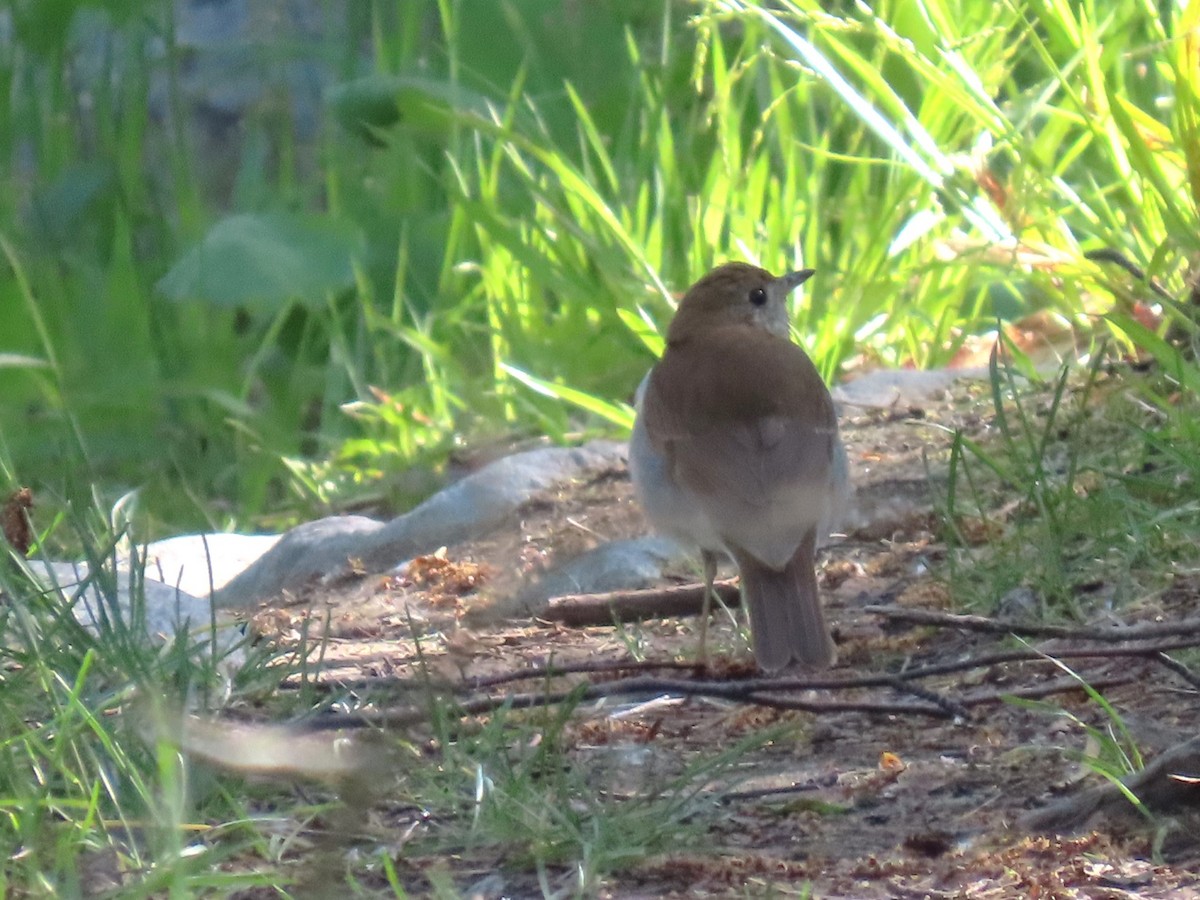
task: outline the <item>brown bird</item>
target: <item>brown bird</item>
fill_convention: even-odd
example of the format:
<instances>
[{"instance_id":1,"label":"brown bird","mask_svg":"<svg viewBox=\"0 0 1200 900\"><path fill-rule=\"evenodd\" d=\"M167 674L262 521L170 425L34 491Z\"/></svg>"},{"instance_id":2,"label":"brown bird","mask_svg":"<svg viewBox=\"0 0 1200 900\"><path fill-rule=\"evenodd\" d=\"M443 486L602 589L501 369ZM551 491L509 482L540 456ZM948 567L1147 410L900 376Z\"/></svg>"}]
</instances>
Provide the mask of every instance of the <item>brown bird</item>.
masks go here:
<instances>
[{"instance_id":1,"label":"brown bird","mask_svg":"<svg viewBox=\"0 0 1200 900\"><path fill-rule=\"evenodd\" d=\"M736 562L740 574L743 603L749 611L755 657L761 669L772 673L795 663L822 668L832 664L836 653L819 601L815 570L815 544L827 534L847 492L847 464L831 396L806 352L789 339L786 296L814 273L806 269L777 277L749 264L728 262L701 278L685 295L668 330L665 353L639 387L638 413L631 442L630 465L635 486L650 521L660 530L701 548L706 582L702 653L718 553L725 552Z\"/></svg>"}]
</instances>

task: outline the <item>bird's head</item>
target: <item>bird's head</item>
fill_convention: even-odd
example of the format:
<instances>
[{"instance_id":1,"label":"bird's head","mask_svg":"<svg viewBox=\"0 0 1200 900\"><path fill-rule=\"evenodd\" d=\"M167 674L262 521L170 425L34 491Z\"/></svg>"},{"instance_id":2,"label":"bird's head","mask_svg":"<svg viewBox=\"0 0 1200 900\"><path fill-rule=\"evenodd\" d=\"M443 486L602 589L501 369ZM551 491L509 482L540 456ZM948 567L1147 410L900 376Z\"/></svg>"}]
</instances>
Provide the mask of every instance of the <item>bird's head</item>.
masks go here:
<instances>
[{"instance_id":1,"label":"bird's head","mask_svg":"<svg viewBox=\"0 0 1200 900\"><path fill-rule=\"evenodd\" d=\"M813 270L805 269L776 276L758 267L739 262L722 264L704 276L691 287L682 300L670 327L668 341L679 341L696 332L731 325L746 324L756 326L785 339L789 336L786 300L789 293L814 274Z\"/></svg>"}]
</instances>

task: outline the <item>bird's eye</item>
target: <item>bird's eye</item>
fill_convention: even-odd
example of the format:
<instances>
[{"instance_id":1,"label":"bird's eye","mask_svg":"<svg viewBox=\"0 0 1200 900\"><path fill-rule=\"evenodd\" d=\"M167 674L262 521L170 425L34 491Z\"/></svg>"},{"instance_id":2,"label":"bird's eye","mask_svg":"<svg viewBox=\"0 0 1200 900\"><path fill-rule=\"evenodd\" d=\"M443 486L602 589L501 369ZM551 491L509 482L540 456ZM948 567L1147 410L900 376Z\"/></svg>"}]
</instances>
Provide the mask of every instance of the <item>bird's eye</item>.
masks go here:
<instances>
[{"instance_id":1,"label":"bird's eye","mask_svg":"<svg viewBox=\"0 0 1200 900\"><path fill-rule=\"evenodd\" d=\"M749 294L749 301L756 306L762 306L766 303L768 298L765 289L759 287L751 290Z\"/></svg>"}]
</instances>

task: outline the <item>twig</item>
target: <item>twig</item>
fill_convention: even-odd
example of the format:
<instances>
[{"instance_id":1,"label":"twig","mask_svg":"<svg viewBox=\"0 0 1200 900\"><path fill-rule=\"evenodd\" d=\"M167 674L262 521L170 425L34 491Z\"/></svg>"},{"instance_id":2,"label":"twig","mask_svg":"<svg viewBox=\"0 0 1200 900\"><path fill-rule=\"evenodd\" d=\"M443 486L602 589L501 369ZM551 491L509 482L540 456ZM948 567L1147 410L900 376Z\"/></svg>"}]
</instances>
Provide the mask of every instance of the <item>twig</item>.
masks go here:
<instances>
[{"instance_id":1,"label":"twig","mask_svg":"<svg viewBox=\"0 0 1200 900\"><path fill-rule=\"evenodd\" d=\"M1082 828L1097 814L1112 814L1131 809L1129 797L1132 793L1147 809L1168 812L1181 805L1195 802L1196 786L1185 779L1179 779L1178 774L1192 775L1200 770L1200 738L1193 738L1164 752L1142 770L1121 779L1121 785L1107 784L1088 790L1023 816L1017 827L1030 832L1063 832Z\"/></svg>"},{"instance_id":2,"label":"twig","mask_svg":"<svg viewBox=\"0 0 1200 900\"><path fill-rule=\"evenodd\" d=\"M1009 696L1033 699L1084 689L1079 679L1067 678L1034 687L975 694L956 702L941 698L925 703L898 703L882 701L824 701L785 696L762 687L762 679L731 683L685 681L650 677L635 677L561 692L527 693L498 697L473 698L459 704L459 714L465 716L489 713L501 708L528 709L555 705L569 701L581 703L617 696L655 696L663 694L704 697L777 709L823 714L847 712L888 715L914 715L944 719L967 718L966 710L973 707L998 702ZM332 714L313 720L309 725L320 730L371 727L388 728L405 727L428 720L428 710L422 707L409 706L395 709L345 714ZM1126 684L1136 680L1136 676L1125 675L1090 681L1091 686L1098 689Z\"/></svg>"},{"instance_id":3,"label":"twig","mask_svg":"<svg viewBox=\"0 0 1200 900\"><path fill-rule=\"evenodd\" d=\"M434 690L461 693L486 689L520 681L545 680L580 674L610 674L614 676L630 672L683 671L701 675L706 670L702 664L673 660L652 661L623 659L560 664L554 662L489 675L466 678L462 681L431 677L424 672L419 676L383 676L340 679L307 683L285 682L279 688L283 690L292 690L357 691L380 689Z\"/></svg>"},{"instance_id":4,"label":"twig","mask_svg":"<svg viewBox=\"0 0 1200 900\"><path fill-rule=\"evenodd\" d=\"M936 718L952 718L951 714L937 704L905 704L870 701L819 701L780 696L761 690L761 679L737 683L695 682L649 677L634 677L569 691L519 694L503 697L474 698L458 704L461 715L483 714L504 707L522 709L554 705L571 700L583 702L618 696L654 696L666 693L704 697L780 709L818 713L857 712L893 715L923 715ZM314 720L309 724L318 729L354 728L367 726L390 727L408 726L428 719L426 708L406 707L401 709L345 714L330 714Z\"/></svg>"},{"instance_id":5,"label":"twig","mask_svg":"<svg viewBox=\"0 0 1200 900\"><path fill-rule=\"evenodd\" d=\"M474 690L497 686L521 680L552 678L575 674L619 674L623 672L639 672L669 670L689 671L698 676L704 673L705 665L674 660L653 661L625 659L564 664L551 663L526 670L519 670L466 679L464 686Z\"/></svg>"},{"instance_id":6,"label":"twig","mask_svg":"<svg viewBox=\"0 0 1200 900\"><path fill-rule=\"evenodd\" d=\"M900 693L908 694L927 701L940 707L949 715L958 719L968 719L968 713L966 708L958 702L936 692L895 677L892 681L892 687Z\"/></svg>"},{"instance_id":7,"label":"twig","mask_svg":"<svg viewBox=\"0 0 1200 900\"><path fill-rule=\"evenodd\" d=\"M951 662L915 667L894 673L884 673L842 678L827 677L741 678L736 683L752 690L835 690L877 687L895 687L898 681L910 681L1016 662L1046 662L1046 656L1056 659L1102 659L1143 657L1156 658L1169 651L1200 646L1198 637L1120 647L1015 649L990 653ZM727 674L711 675L697 664L671 660L655 661L615 660L558 665L554 663L469 679L463 682L390 676L373 678L308 683L304 689L354 691L372 689L431 690L461 694L520 681L545 680L577 674L613 674L668 670L691 671L698 680L709 677L720 683L729 683L732 677ZM298 684L284 684L281 689L298 689Z\"/></svg>"},{"instance_id":8,"label":"twig","mask_svg":"<svg viewBox=\"0 0 1200 900\"><path fill-rule=\"evenodd\" d=\"M1076 648L1066 647L1043 647L1027 650L1000 651L967 658L962 660L907 669L890 677L911 680L1017 662L1047 662L1046 656L1052 659L1098 659L1144 657L1155 657L1167 651L1200 646L1200 636L1165 642L1117 647ZM870 680L863 677L862 682ZM860 686L872 686L865 683Z\"/></svg>"},{"instance_id":9,"label":"twig","mask_svg":"<svg viewBox=\"0 0 1200 900\"><path fill-rule=\"evenodd\" d=\"M623 622L701 614L703 606L704 585L693 584L677 587L589 594L572 594L551 598L547 607L537 615L539 619L556 622L571 626L596 626L611 625L615 619ZM740 605L740 596L735 581L724 580L713 584L719 597L729 608Z\"/></svg>"},{"instance_id":10,"label":"twig","mask_svg":"<svg viewBox=\"0 0 1200 900\"><path fill-rule=\"evenodd\" d=\"M1172 303L1178 302L1155 278L1148 278L1144 270L1119 250L1106 247L1084 253L1084 258L1091 261L1112 263L1123 269L1134 278L1145 283L1160 297Z\"/></svg>"},{"instance_id":11,"label":"twig","mask_svg":"<svg viewBox=\"0 0 1200 900\"><path fill-rule=\"evenodd\" d=\"M1040 699L1057 694L1066 693L1078 690L1085 690L1085 684L1076 678L1065 677L1046 684L1029 687L975 693L961 699L961 704L966 707L972 707L1001 702L1008 698L1031 699ZM1086 686L1096 690L1101 690L1133 683L1140 679L1135 675L1121 675L1104 678L1086 679Z\"/></svg>"},{"instance_id":12,"label":"twig","mask_svg":"<svg viewBox=\"0 0 1200 900\"><path fill-rule=\"evenodd\" d=\"M1187 666L1171 657L1164 652L1159 652L1154 657L1156 662L1173 672L1194 688L1200 689L1200 677Z\"/></svg>"},{"instance_id":13,"label":"twig","mask_svg":"<svg viewBox=\"0 0 1200 900\"><path fill-rule=\"evenodd\" d=\"M743 801L763 799L794 794L811 792L819 789L819 785L812 782L805 782L768 788L731 791L720 794L718 801L723 804Z\"/></svg>"},{"instance_id":14,"label":"twig","mask_svg":"<svg viewBox=\"0 0 1200 900\"><path fill-rule=\"evenodd\" d=\"M1147 623L1139 625L1096 628L1077 628L1006 621L982 616L949 614L929 610L867 605L866 612L903 622L995 634L1010 634L1035 637L1098 641L1114 643L1133 640L1200 634L1200 619L1194 618L1179 620L1173 623Z\"/></svg>"}]
</instances>

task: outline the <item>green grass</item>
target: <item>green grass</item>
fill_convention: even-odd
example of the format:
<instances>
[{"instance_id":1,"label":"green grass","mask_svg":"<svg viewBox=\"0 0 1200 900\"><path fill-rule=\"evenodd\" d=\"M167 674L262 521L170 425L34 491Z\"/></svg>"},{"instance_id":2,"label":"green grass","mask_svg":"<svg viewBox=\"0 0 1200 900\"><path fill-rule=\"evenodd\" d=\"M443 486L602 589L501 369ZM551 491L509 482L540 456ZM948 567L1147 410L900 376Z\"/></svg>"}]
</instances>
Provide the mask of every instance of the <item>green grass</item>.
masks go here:
<instances>
[{"instance_id":1,"label":"green grass","mask_svg":"<svg viewBox=\"0 0 1200 900\"><path fill-rule=\"evenodd\" d=\"M222 692L222 655L206 651L203 633L158 646L147 641L143 627L112 614L118 576L91 578L92 588L104 598L104 611L95 630L80 627L71 611L75 590L43 592L7 558L0 570L0 586L6 598L1 623L0 680L5 699L0 708L4 738L0 745L0 843L0 883L19 896L84 896L114 879L114 887L130 874L146 893L161 891L184 897L201 885L224 889L263 883L255 872L224 876L209 871L229 856L261 842L246 820L246 799L193 781L177 749L141 729L133 708L181 705L186 697L199 704L217 704ZM195 816L200 806L229 822L223 842L192 841L205 822ZM139 596L140 573L127 578L132 596ZM238 680L252 679L259 666L251 665Z\"/></svg>"},{"instance_id":2,"label":"green grass","mask_svg":"<svg viewBox=\"0 0 1200 900\"><path fill-rule=\"evenodd\" d=\"M609 876L656 854L673 852L723 815L715 784L736 784L747 752L788 738L785 728L767 728L717 751L680 747L664 755L636 743L589 749L569 727L578 712L574 703L524 713L501 709L486 717L464 717L450 699L430 700L428 722L406 729L337 739L364 742L363 768L340 781L322 780L307 770L297 744L218 729L207 743L183 736L180 711L283 721L308 716L332 702L365 702L364 697L321 689L280 692L280 678L312 676L301 661L242 646L231 651L247 654L230 677L225 652L211 652L205 628L166 644L146 638L137 602L131 621L107 614L95 631L81 628L70 611L76 588L46 592L9 560L0 572L3 594L0 653L0 885L17 896L225 896L249 888L275 886L283 897L352 889L355 896L404 896L440 886L445 896L460 896L470 871L496 866L512 884L530 878L570 895L591 896ZM110 612L119 582L139 599L140 572L129 576L98 575L90 580ZM273 753L281 775L249 778L241 760Z\"/></svg>"},{"instance_id":3,"label":"green grass","mask_svg":"<svg viewBox=\"0 0 1200 900\"><path fill-rule=\"evenodd\" d=\"M0 445L21 481L67 497L75 472L113 497L138 488L146 533L284 523L368 497L401 507L429 490L454 443L512 431L567 436L628 427L630 392L658 349L675 293L720 259L747 258L777 270L804 263L820 270L794 308L796 328L826 375L848 362L938 365L970 335L1045 308L1078 327L1098 327L1096 312L1133 343L1150 343L1130 326L1129 308L1146 290L1081 253L1101 246L1121 249L1182 297L1195 244L1196 99L1190 5L1172 21L1147 4L932 2L827 10L815 3L683 2L584 4L568 15L556 0L482 7L451 0L364 4L314 46L277 49L282 59L303 52L338 75L316 134L298 140L284 100L271 94L247 109L241 139L208 161L181 118L152 123L146 114L151 83L168 87L167 108L187 111L184 61L167 0L130 0L107 11L66 2L53 16L17 2L13 52L1 66L0 227ZM100 77L80 95L67 64L86 30L117 27L131 52L98 61Z\"/></svg>"},{"instance_id":4,"label":"green grass","mask_svg":"<svg viewBox=\"0 0 1200 900\"><path fill-rule=\"evenodd\" d=\"M659 349L676 294L715 263L730 258L819 271L793 309L795 328L825 375L870 364L943 365L972 337L1037 311L1155 361L1151 372L1114 381L1098 345L1083 370L1047 378L1011 352L992 371L992 435L955 444L947 523L1019 500L1002 540L984 551L954 546L946 573L964 604L988 609L1014 588L1029 588L1048 617L1083 617L1100 583L1114 603L1135 599L1196 564L1200 438L1192 261L1200 250L1199 4L960 0L858 4L717 0L593 3L400 0L356 4L316 45L268 47L276 61L307 54L335 75L316 134L301 135L286 96L269 92L248 108L236 141L211 152L188 131L190 48L180 46L169 0L101 4L6 1L13 32L0 57L0 493L31 484L43 547L106 559L129 523L138 541L189 528L277 527L356 502L396 510L433 489L452 448L504 433L540 433L562 440L628 428L632 390ZM253 784L194 765L160 732L141 733L127 709L141 697L163 697L163 710L262 704L282 718L320 701L276 697L279 672L254 659L226 693L212 656L184 644L156 648L119 625L92 635L13 567L0 569L6 603L0 607L0 892L81 896L85 879L116 872L121 896L192 895L297 879L310 824L338 814L332 789ZM363 892L414 883L404 861L465 848L519 859L553 888L585 893L659 841L680 840L709 815L697 788L742 752L690 762L629 802L601 797L561 738L565 718L500 715L475 733L431 710L438 766L415 754L394 789L434 816L405 857L373 838L347 877ZM1119 249L1164 285L1173 302L1085 251ZM81 42L111 26L124 37L111 51L77 65ZM466 887L434 869L426 877L446 897ZM165 91L164 119L150 117L152 86Z\"/></svg>"},{"instance_id":5,"label":"green grass","mask_svg":"<svg viewBox=\"0 0 1200 900\"><path fill-rule=\"evenodd\" d=\"M1200 530L1200 480L1196 462L1196 397L1178 391L1179 381L1168 373L1172 365L1185 370L1194 367L1176 349L1164 369L1140 374L1112 364L1110 353L1098 352L1087 367L1065 366L1051 376L1040 375L1008 345L993 359L989 397L982 402L989 426L977 436L956 433L949 459L949 481L941 503L950 551L944 573L961 605L989 614L1012 592L1023 592L1036 603L1024 612L1054 619L1083 620L1100 608L1119 609L1143 603L1179 578L1186 578L1199 559L1195 539ZM991 522L995 531L983 542L958 527L963 520Z\"/></svg>"}]
</instances>

